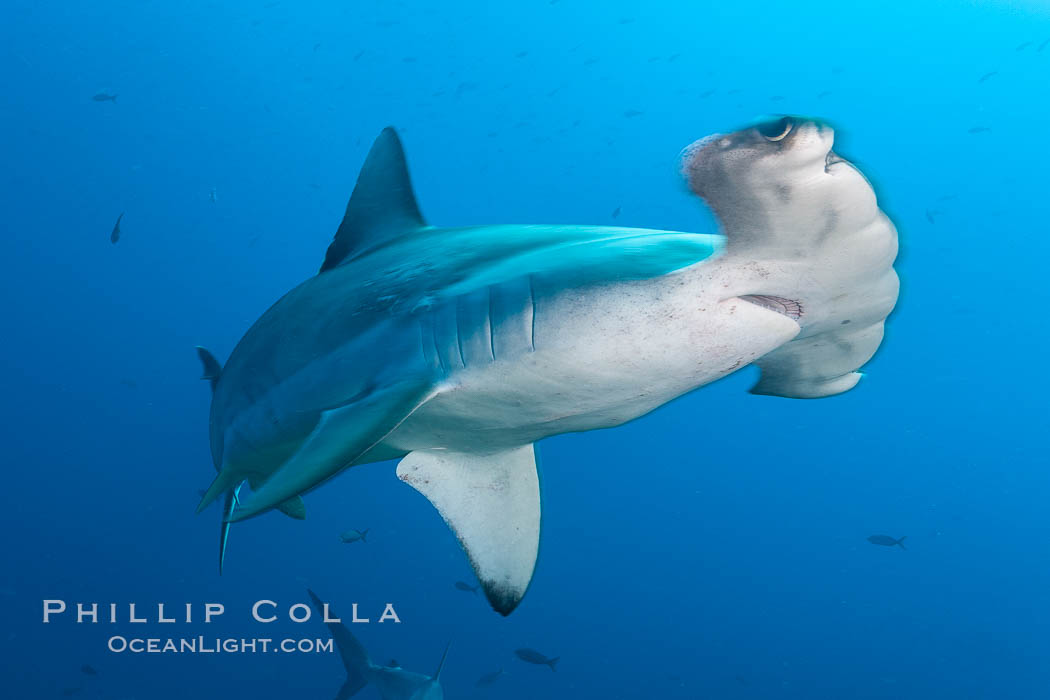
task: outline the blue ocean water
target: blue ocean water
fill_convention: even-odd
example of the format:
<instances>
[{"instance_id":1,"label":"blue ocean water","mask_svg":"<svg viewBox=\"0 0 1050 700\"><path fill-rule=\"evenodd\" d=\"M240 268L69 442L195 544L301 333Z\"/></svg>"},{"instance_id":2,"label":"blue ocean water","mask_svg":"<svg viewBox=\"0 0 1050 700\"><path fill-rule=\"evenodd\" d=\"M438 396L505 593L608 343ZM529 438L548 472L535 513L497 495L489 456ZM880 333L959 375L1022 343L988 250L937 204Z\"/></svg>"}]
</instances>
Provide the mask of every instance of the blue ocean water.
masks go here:
<instances>
[{"instance_id":1,"label":"blue ocean water","mask_svg":"<svg viewBox=\"0 0 1050 700\"><path fill-rule=\"evenodd\" d=\"M252 623L253 601L305 602L308 585L342 612L353 602L374 617L392 601L403 623L354 627L374 657L430 673L451 640L442 682L449 698L1039 699L1050 690L1050 558L1047 545L1046 390L1040 354L1050 339L1041 301L1048 252L1046 81L1050 65L1050 11L1040 2L680 3L565 0L506 3L220 1L49 3L8 0L0 23L3 232L2 236L4 485L0 498L3 695L13 698L333 697L346 676L335 654L109 654L110 635L328 637L321 623ZM840 149L870 177L901 236L902 297L861 387L840 397L809 402L751 396L756 371L748 368L617 430L562 436L540 444L545 509L541 559L523 606L505 620L453 582L474 580L455 538L425 499L394 478L392 463L356 468L308 496L306 522L271 514L233 527L225 576L216 572L218 508L194 516L199 491L214 477L207 437L208 393L193 347L204 344L224 359L247 328L282 293L317 271L372 138L389 123L401 131L423 213L433 224L588 223L716 232L716 221L679 181L676 155L688 143L772 112L824 117L838 128ZM212 625L41 623L43 599L148 605L222 602L228 612ZM519 646L562 657L555 672L516 659ZM869 534L907 536L907 551L870 545ZM369 527L368 544L343 545L338 533ZM486 690L474 687L479 676L502 667L507 674ZM122 238L112 246L109 231L122 211Z\"/></svg>"}]
</instances>

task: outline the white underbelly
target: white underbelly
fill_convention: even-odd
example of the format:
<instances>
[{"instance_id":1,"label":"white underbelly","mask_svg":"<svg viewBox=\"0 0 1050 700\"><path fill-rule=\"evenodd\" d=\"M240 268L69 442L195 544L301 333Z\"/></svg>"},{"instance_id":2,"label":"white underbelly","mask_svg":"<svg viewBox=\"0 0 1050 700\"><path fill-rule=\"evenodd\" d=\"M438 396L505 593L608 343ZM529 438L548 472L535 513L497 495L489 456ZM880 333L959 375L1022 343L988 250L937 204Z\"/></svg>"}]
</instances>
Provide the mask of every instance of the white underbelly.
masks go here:
<instances>
[{"instance_id":1,"label":"white underbelly","mask_svg":"<svg viewBox=\"0 0 1050 700\"><path fill-rule=\"evenodd\" d=\"M616 426L640 416L685 393L716 380L749 363L798 334L798 324L779 314L736 299L719 301L716 294L685 289L672 278L664 283L643 282L561 292L532 305L528 342L503 342L521 350L503 355L489 353L487 361L468 361L450 374L437 393L384 441L384 447L399 451L439 448L476 451L522 445L557 434ZM525 328L519 318L509 320L511 329ZM494 338L501 338L499 325L493 327Z\"/></svg>"}]
</instances>

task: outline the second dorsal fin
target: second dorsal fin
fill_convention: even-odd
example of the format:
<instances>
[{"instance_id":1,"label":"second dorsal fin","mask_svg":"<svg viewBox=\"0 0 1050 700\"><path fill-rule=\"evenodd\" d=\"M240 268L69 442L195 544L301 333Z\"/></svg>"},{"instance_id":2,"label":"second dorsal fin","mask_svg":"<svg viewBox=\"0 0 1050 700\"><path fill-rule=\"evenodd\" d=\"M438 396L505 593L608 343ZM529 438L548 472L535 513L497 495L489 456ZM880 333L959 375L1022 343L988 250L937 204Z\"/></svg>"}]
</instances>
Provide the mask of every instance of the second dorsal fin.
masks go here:
<instances>
[{"instance_id":1,"label":"second dorsal fin","mask_svg":"<svg viewBox=\"0 0 1050 700\"><path fill-rule=\"evenodd\" d=\"M386 127L376 139L360 172L340 226L326 253L325 259L320 269L322 273L404 234L425 226L414 195L400 138L392 127Z\"/></svg>"}]
</instances>

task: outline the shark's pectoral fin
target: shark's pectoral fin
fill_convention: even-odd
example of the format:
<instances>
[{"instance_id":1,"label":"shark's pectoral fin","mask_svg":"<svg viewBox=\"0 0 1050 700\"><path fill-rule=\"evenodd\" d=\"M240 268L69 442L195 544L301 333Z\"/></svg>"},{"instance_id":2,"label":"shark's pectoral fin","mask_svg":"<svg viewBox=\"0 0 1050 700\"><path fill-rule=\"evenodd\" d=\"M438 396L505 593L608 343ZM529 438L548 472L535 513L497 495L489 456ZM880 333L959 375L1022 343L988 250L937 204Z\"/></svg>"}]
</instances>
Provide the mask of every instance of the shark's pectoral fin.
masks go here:
<instances>
[{"instance_id":1,"label":"shark's pectoral fin","mask_svg":"<svg viewBox=\"0 0 1050 700\"><path fill-rule=\"evenodd\" d=\"M513 611L525 594L531 580L538 556L541 512L539 476L536 467L534 447L530 445L489 454L471 454L441 450L416 451L409 454L398 465L397 476L428 498L458 537L493 608L505 616Z\"/></svg>"},{"instance_id":2,"label":"shark's pectoral fin","mask_svg":"<svg viewBox=\"0 0 1050 700\"><path fill-rule=\"evenodd\" d=\"M301 496L297 495L277 505L277 509L289 517L298 520L304 520L306 517L305 505Z\"/></svg>"},{"instance_id":3,"label":"shark's pectoral fin","mask_svg":"<svg viewBox=\"0 0 1050 700\"><path fill-rule=\"evenodd\" d=\"M415 382L405 382L379 391L350 404L323 412L318 424L295 453L248 498L235 509L230 521L235 522L260 514L319 485L352 464L383 439L428 398L427 390Z\"/></svg>"},{"instance_id":4,"label":"shark's pectoral fin","mask_svg":"<svg viewBox=\"0 0 1050 700\"><path fill-rule=\"evenodd\" d=\"M756 361L761 373L760 379L750 391L755 394L797 398L820 398L845 392L853 388L863 375L856 371L873 356L883 338L883 323L879 322L862 328L821 333L791 341Z\"/></svg>"}]
</instances>

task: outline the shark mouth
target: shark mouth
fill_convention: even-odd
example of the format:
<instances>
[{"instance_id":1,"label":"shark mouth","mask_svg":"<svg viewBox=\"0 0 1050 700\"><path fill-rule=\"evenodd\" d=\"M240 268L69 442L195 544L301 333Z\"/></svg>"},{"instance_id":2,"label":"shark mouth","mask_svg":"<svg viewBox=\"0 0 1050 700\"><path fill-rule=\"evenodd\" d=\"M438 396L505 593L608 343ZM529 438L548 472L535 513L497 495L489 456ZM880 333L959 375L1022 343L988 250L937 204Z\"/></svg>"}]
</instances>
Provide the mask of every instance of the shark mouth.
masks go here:
<instances>
[{"instance_id":1,"label":"shark mouth","mask_svg":"<svg viewBox=\"0 0 1050 700\"><path fill-rule=\"evenodd\" d=\"M769 310L776 312L793 320L797 321L802 317L803 311L801 304L798 301L770 295L745 295L738 298Z\"/></svg>"}]
</instances>

